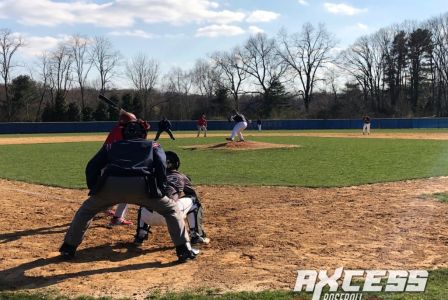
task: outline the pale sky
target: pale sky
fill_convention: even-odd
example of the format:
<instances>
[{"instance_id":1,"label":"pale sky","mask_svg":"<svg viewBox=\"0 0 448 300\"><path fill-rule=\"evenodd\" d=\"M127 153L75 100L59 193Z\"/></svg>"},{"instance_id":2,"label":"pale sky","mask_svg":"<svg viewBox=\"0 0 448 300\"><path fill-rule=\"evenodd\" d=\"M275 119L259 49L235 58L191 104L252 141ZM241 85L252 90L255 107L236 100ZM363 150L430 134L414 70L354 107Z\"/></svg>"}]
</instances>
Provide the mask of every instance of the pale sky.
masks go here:
<instances>
[{"instance_id":1,"label":"pale sky","mask_svg":"<svg viewBox=\"0 0 448 300\"><path fill-rule=\"evenodd\" d=\"M410 20L422 21L448 11L448 0L350 0L346 1L330 0L167 0L94 0L72 1L36 0L0 0L0 28L8 28L24 37L27 42L27 47L22 49L20 54L25 60L52 48L60 41L74 34L108 37L125 58L130 58L140 51L160 61L163 70L168 70L171 66L192 67L196 59L218 50L228 50L237 45L241 45L253 33L264 32L273 37L283 27L290 33L299 31L306 21L314 24L325 23L329 31L333 33L339 41L338 47L343 48L354 42L357 37L373 32L380 28Z\"/></svg>"}]
</instances>

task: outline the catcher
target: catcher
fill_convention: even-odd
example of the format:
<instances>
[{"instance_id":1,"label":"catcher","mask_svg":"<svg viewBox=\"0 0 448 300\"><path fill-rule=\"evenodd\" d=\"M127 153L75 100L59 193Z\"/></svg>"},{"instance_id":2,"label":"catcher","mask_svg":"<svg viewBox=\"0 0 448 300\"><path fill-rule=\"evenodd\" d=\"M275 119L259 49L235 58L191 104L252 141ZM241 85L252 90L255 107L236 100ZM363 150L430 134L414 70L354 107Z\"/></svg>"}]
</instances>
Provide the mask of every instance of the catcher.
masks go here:
<instances>
[{"instance_id":1,"label":"catcher","mask_svg":"<svg viewBox=\"0 0 448 300\"><path fill-rule=\"evenodd\" d=\"M188 220L190 232L190 240L191 244L207 244L211 241L207 237L202 225L203 211L202 206L189 178L185 175L178 171L180 164L180 160L177 154L171 151L166 151L167 173L167 180L168 184L167 193L168 197L175 200L183 218ZM137 222L138 226L134 242L136 244L142 244L144 240L147 240L150 232L150 226L166 225L165 219L159 213L140 206L138 214L138 218Z\"/></svg>"}]
</instances>

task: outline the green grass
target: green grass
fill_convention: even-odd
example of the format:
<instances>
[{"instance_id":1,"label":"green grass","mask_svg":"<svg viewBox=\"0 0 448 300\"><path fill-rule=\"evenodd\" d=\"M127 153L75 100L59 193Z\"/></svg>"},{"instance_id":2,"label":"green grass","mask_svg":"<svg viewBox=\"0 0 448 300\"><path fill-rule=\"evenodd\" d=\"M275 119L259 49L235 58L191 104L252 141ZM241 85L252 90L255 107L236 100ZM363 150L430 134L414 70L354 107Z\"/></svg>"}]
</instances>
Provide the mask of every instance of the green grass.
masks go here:
<instances>
[{"instance_id":1,"label":"green grass","mask_svg":"<svg viewBox=\"0 0 448 300\"><path fill-rule=\"evenodd\" d=\"M425 140L334 138L302 137L251 137L255 141L300 145L296 148L242 151L211 150L189 150L180 148L187 145L223 142L222 138L195 138L171 140L161 139L163 149L176 151L180 156L182 161L181 170L191 176L196 184L265 185L322 187L345 186L448 175L448 141ZM85 188L84 170L87 162L102 145L98 142L78 143L35 144L21 145L0 145L0 177L11 179L72 188Z\"/></svg>"},{"instance_id":2,"label":"green grass","mask_svg":"<svg viewBox=\"0 0 448 300\"><path fill-rule=\"evenodd\" d=\"M431 195L441 202L448 203L448 193L445 193L441 192L439 193L435 193Z\"/></svg>"},{"instance_id":3,"label":"green grass","mask_svg":"<svg viewBox=\"0 0 448 300\"><path fill-rule=\"evenodd\" d=\"M276 291L250 292L232 292L221 294L211 290L204 290L196 292L170 293L163 294L156 292L148 295L146 299L151 300L205 300L209 299L230 300L310 300L313 294L303 292L299 293L295 293L291 291L280 290ZM437 270L429 271L429 278L425 293L363 293L363 299L404 300L439 300L448 299L448 270ZM47 294L28 292L0 292L0 300L82 300L101 299L106 300L119 298L101 297L103 298L83 297L71 298L52 293Z\"/></svg>"},{"instance_id":4,"label":"green grass","mask_svg":"<svg viewBox=\"0 0 448 300\"><path fill-rule=\"evenodd\" d=\"M106 132L93 132L79 133L76 132L72 133L38 133L30 134L32 133L20 134L0 134L0 138L29 137L36 137L59 136L73 136L96 135L106 135ZM266 133L288 133L292 132L305 133L361 133L361 126L360 129L327 129L323 130L317 129L289 130L264 130L260 132L261 134ZM420 133L424 132L439 133L444 133L448 132L448 128L432 128L410 129L378 129L372 128L372 134L377 133ZM198 132L194 130L192 131L174 131L174 134L194 134ZM229 130L213 130L208 133L229 134ZM245 133L249 134L258 132L253 126L245 131ZM150 137L153 137L155 135L155 131L153 129L150 133Z\"/></svg>"},{"instance_id":5,"label":"green grass","mask_svg":"<svg viewBox=\"0 0 448 300\"><path fill-rule=\"evenodd\" d=\"M161 139L164 149L177 151L182 160L181 169L192 177L194 182L199 184L272 185L290 185L320 187L342 186L448 175L448 141L383 139L347 139L307 137L254 137L250 140L299 145L300 148L245 151L236 151L184 150L181 146L223 142L222 138L179 139L175 141ZM0 177L24 181L74 188L85 187L84 170L87 162L102 145L98 142L22 145L0 145ZM311 295L303 293L299 295L288 291L228 293L219 295L211 293L151 294L148 299L279 299L311 299ZM427 300L448 299L448 270L431 271L426 293L408 294L379 294L380 299L408 299L413 300L422 299ZM24 299L29 300L76 299L62 296L45 294L0 292L0 299ZM440 193L432 195L442 201L448 201L448 193ZM92 297L82 297L77 299L93 299Z\"/></svg>"}]
</instances>

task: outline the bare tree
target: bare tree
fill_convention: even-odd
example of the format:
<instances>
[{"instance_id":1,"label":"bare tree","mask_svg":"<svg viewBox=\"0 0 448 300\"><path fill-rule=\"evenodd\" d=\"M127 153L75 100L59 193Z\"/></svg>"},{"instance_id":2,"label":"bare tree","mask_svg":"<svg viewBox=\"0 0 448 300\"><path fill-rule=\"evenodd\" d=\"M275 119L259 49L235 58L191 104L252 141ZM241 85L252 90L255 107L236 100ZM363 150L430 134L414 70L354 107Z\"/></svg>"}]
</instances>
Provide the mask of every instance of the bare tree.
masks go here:
<instances>
[{"instance_id":1,"label":"bare tree","mask_svg":"<svg viewBox=\"0 0 448 300\"><path fill-rule=\"evenodd\" d=\"M282 82L282 78L287 69L287 66L282 59L277 53L277 48L275 40L267 37L267 35L260 33L249 38L241 52L236 55L241 58L244 70L253 80L258 89L251 92L262 95L264 102L268 102L270 89L273 84L277 82Z\"/></svg>"},{"instance_id":2,"label":"bare tree","mask_svg":"<svg viewBox=\"0 0 448 300\"><path fill-rule=\"evenodd\" d=\"M151 112L154 106L161 104L159 103L152 103L151 98L151 94L157 82L159 75L159 62L146 56L145 54L141 53L135 56L131 61L126 64L126 75L131 81L133 85L137 90L141 97L143 101L143 116L146 120L151 114Z\"/></svg>"},{"instance_id":3,"label":"bare tree","mask_svg":"<svg viewBox=\"0 0 448 300\"><path fill-rule=\"evenodd\" d=\"M300 32L289 35L284 31L279 33L280 47L278 53L295 74L294 77L298 77L303 93L303 98L306 110L309 111L309 105L312 100L313 92L315 84L318 80L317 73L328 63L332 61L331 49L335 47L336 41L322 23L316 29L311 23L305 23Z\"/></svg>"},{"instance_id":4,"label":"bare tree","mask_svg":"<svg viewBox=\"0 0 448 300\"><path fill-rule=\"evenodd\" d=\"M49 57L48 53L44 52L40 57L39 64L39 76L40 84L38 84L39 96L39 100L38 107L36 112L35 119L36 123L40 118L41 114L42 105L45 99L45 96L47 92L49 84L50 78L50 66Z\"/></svg>"},{"instance_id":5,"label":"bare tree","mask_svg":"<svg viewBox=\"0 0 448 300\"><path fill-rule=\"evenodd\" d=\"M13 109L8 87L10 80L10 76L12 69L16 66L12 63L12 59L16 52L20 47L24 46L24 42L21 36L18 36L12 33L11 29L0 29L0 67L1 65L0 73L2 77L5 93L5 99L7 119L9 122L12 118L12 113Z\"/></svg>"},{"instance_id":6,"label":"bare tree","mask_svg":"<svg viewBox=\"0 0 448 300\"><path fill-rule=\"evenodd\" d=\"M88 75L92 67L92 61L90 57L89 51L89 47L90 41L85 37L78 34L74 34L70 42L74 63L73 67L80 90L81 96L81 110L84 111L85 107L85 88L87 80Z\"/></svg>"},{"instance_id":7,"label":"bare tree","mask_svg":"<svg viewBox=\"0 0 448 300\"><path fill-rule=\"evenodd\" d=\"M188 96L192 87L192 77L190 72L185 71L178 67L173 67L165 76L166 85L164 89L165 89L168 94L168 98L167 101L174 101L173 110L174 108L175 113L179 119L184 119L191 114L191 104L188 102L190 101Z\"/></svg>"},{"instance_id":8,"label":"bare tree","mask_svg":"<svg viewBox=\"0 0 448 300\"><path fill-rule=\"evenodd\" d=\"M219 70L225 86L230 92L232 96L234 101L234 105L237 110L239 109L239 96L241 93L241 89L243 82L247 77L247 73L245 72L243 63L240 55L241 51L239 48L235 48L230 52L218 52L214 53L211 57L213 60L215 65Z\"/></svg>"},{"instance_id":9,"label":"bare tree","mask_svg":"<svg viewBox=\"0 0 448 300\"><path fill-rule=\"evenodd\" d=\"M52 84L52 88L55 93L61 95L65 97L69 88L70 88L73 80L72 68L73 60L73 54L71 50L70 46L64 43L60 43L56 49L50 53L50 80Z\"/></svg>"},{"instance_id":10,"label":"bare tree","mask_svg":"<svg viewBox=\"0 0 448 300\"><path fill-rule=\"evenodd\" d=\"M356 41L352 46L343 52L341 54L342 63L339 65L346 71L355 78L358 83L362 88L364 96L365 101L369 100L368 99L369 95L373 95L374 91L374 66L373 51L370 38L366 36L363 36Z\"/></svg>"},{"instance_id":11,"label":"bare tree","mask_svg":"<svg viewBox=\"0 0 448 300\"><path fill-rule=\"evenodd\" d=\"M217 71L210 62L204 59L198 59L196 62L194 67L192 71L192 75L193 83L198 89L201 95L208 97L210 99L213 95L216 86L218 82L218 75Z\"/></svg>"},{"instance_id":12,"label":"bare tree","mask_svg":"<svg viewBox=\"0 0 448 300\"><path fill-rule=\"evenodd\" d=\"M104 93L106 89L108 84L110 83L116 67L117 67L121 59L121 56L119 52L114 50L111 41L104 37L95 37L92 52L92 61L99 73L101 86L100 92Z\"/></svg>"}]
</instances>

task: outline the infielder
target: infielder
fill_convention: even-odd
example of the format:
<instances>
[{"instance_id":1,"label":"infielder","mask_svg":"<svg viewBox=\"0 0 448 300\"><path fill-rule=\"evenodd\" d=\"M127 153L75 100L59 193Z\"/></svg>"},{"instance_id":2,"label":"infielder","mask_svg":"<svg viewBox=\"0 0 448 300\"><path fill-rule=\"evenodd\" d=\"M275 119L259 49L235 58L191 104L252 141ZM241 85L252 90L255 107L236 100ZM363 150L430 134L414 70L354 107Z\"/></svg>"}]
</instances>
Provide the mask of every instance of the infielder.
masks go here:
<instances>
[{"instance_id":1,"label":"infielder","mask_svg":"<svg viewBox=\"0 0 448 300\"><path fill-rule=\"evenodd\" d=\"M235 125L229 138L226 138L226 140L231 141L233 141L236 136L238 136L240 142L244 141L244 138L241 132L245 130L247 126L247 122L245 116L234 109L231 113L231 116L229 117L229 121L234 121Z\"/></svg>"},{"instance_id":2,"label":"infielder","mask_svg":"<svg viewBox=\"0 0 448 300\"><path fill-rule=\"evenodd\" d=\"M208 136L207 135L207 122L205 113L203 113L199 119L197 121L197 126L198 130L197 137L199 137L201 131L204 131L204 137Z\"/></svg>"},{"instance_id":3,"label":"infielder","mask_svg":"<svg viewBox=\"0 0 448 300\"><path fill-rule=\"evenodd\" d=\"M103 146L100 150L88 163L86 169L86 179L89 190L89 198L84 202L76 213L59 250L62 258L67 259L74 257L77 248L81 243L93 217L99 212L119 202L139 205L159 213L165 218L171 238L175 246L179 262L184 262L190 259L194 259L199 252L191 248L188 234L184 221L174 200L165 196L168 184L166 177L166 157L162 148L158 143L146 140L147 134L145 122L140 120L135 122L130 122L125 125L122 132L123 140L113 143L109 147Z\"/></svg>"},{"instance_id":4,"label":"infielder","mask_svg":"<svg viewBox=\"0 0 448 300\"><path fill-rule=\"evenodd\" d=\"M370 135L370 131L371 121L369 116L368 115L364 115L366 116L363 116L363 135L367 134Z\"/></svg>"},{"instance_id":5,"label":"infielder","mask_svg":"<svg viewBox=\"0 0 448 300\"><path fill-rule=\"evenodd\" d=\"M167 132L171 139L174 140L176 140L175 139L171 130L172 125L170 121L164 116L163 115L162 120L159 121L158 126L158 130L155 137L154 141L157 141L159 138L162 132Z\"/></svg>"},{"instance_id":6,"label":"infielder","mask_svg":"<svg viewBox=\"0 0 448 300\"><path fill-rule=\"evenodd\" d=\"M206 236L202 225L203 213L203 208L189 178L185 175L178 171L180 164L180 160L177 154L171 151L166 151L167 173L168 188L167 196L175 200L183 218L188 220L189 229L190 229L191 244L207 244L211 241ZM151 226L158 226L166 224L165 219L157 212L141 207L139 210L137 222L138 226L134 242L137 244L142 244L144 240L147 240L149 235Z\"/></svg>"}]
</instances>

